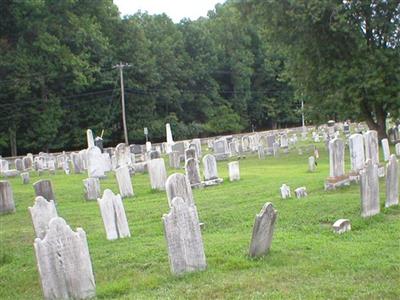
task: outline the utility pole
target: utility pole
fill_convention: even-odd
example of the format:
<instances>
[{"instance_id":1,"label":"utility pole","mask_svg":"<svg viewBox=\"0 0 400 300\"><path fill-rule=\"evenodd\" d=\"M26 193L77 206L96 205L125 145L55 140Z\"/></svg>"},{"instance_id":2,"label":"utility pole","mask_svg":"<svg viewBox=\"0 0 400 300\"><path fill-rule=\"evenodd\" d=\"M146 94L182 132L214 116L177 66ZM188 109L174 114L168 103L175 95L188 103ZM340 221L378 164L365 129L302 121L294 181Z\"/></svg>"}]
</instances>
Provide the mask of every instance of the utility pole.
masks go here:
<instances>
[{"instance_id":1,"label":"utility pole","mask_svg":"<svg viewBox=\"0 0 400 300\"><path fill-rule=\"evenodd\" d=\"M302 120L302 127L304 131L305 125L304 110L304 102L305 101L301 100L301 104Z\"/></svg>"},{"instance_id":2,"label":"utility pole","mask_svg":"<svg viewBox=\"0 0 400 300\"><path fill-rule=\"evenodd\" d=\"M122 114L123 126L124 130L125 144L128 145L129 145L128 138L126 122L125 109L124 90L124 89L123 68L132 66L126 63L124 64L123 65L121 61L120 63L114 66L113 68L118 68L120 72L120 78L121 92L121 96Z\"/></svg>"}]
</instances>

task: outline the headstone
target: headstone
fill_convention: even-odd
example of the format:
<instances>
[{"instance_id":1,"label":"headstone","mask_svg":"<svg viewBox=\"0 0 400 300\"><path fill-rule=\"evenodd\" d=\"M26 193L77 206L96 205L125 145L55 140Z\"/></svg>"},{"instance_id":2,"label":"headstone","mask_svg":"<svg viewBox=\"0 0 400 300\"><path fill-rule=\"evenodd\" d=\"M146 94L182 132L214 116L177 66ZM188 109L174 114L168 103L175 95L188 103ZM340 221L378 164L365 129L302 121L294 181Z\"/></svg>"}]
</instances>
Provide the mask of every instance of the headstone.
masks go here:
<instances>
[{"instance_id":1,"label":"headstone","mask_svg":"<svg viewBox=\"0 0 400 300\"><path fill-rule=\"evenodd\" d=\"M91 129L87 129L87 148L90 148L95 146L93 136L92 130Z\"/></svg>"},{"instance_id":2,"label":"headstone","mask_svg":"<svg viewBox=\"0 0 400 300\"><path fill-rule=\"evenodd\" d=\"M361 217L367 217L375 215L380 212L379 195L379 186L378 169L378 165L374 163L371 159L367 159L366 165L365 169L360 172L361 208Z\"/></svg>"},{"instance_id":3,"label":"headstone","mask_svg":"<svg viewBox=\"0 0 400 300\"><path fill-rule=\"evenodd\" d=\"M365 157L366 160L371 159L372 163L377 164L379 164L379 148L377 131L372 130L368 130L364 135Z\"/></svg>"},{"instance_id":4,"label":"headstone","mask_svg":"<svg viewBox=\"0 0 400 300\"><path fill-rule=\"evenodd\" d=\"M349 138L350 159L351 165L351 170L355 172L359 172L360 170L364 168L365 161L364 148L364 139L362 135L360 134L352 134Z\"/></svg>"},{"instance_id":5,"label":"headstone","mask_svg":"<svg viewBox=\"0 0 400 300\"><path fill-rule=\"evenodd\" d=\"M15 212L15 205L13 196L13 192L10 183L7 181L0 181L0 215L3 214L11 213Z\"/></svg>"},{"instance_id":6,"label":"headstone","mask_svg":"<svg viewBox=\"0 0 400 300\"><path fill-rule=\"evenodd\" d=\"M191 158L196 159L197 161L197 156L196 149L192 148L189 148L185 150L185 161L186 161Z\"/></svg>"},{"instance_id":7,"label":"headstone","mask_svg":"<svg viewBox=\"0 0 400 300\"><path fill-rule=\"evenodd\" d=\"M132 164L132 158L129 146L128 147L125 143L121 143L117 145L115 149L115 153L117 165L117 167L123 166L127 165L126 166L130 167Z\"/></svg>"},{"instance_id":8,"label":"headstone","mask_svg":"<svg viewBox=\"0 0 400 300\"><path fill-rule=\"evenodd\" d=\"M115 195L111 190L107 189L103 191L103 197L97 200L99 205L107 237L108 240L114 240L120 238L131 237L130 232L121 196L119 194Z\"/></svg>"},{"instance_id":9,"label":"headstone","mask_svg":"<svg viewBox=\"0 0 400 300\"><path fill-rule=\"evenodd\" d=\"M79 154L82 164L82 169L86 170L88 166L87 151L88 150L84 149L80 151L79 150Z\"/></svg>"},{"instance_id":10,"label":"headstone","mask_svg":"<svg viewBox=\"0 0 400 300\"><path fill-rule=\"evenodd\" d=\"M95 146L99 148L102 154L103 152L103 140L102 138L97 136L94 141Z\"/></svg>"},{"instance_id":11,"label":"headstone","mask_svg":"<svg viewBox=\"0 0 400 300\"><path fill-rule=\"evenodd\" d=\"M0 172L1 174L4 173L4 172L9 170L9 164L7 160L1 159L0 160Z\"/></svg>"},{"instance_id":12,"label":"headstone","mask_svg":"<svg viewBox=\"0 0 400 300\"><path fill-rule=\"evenodd\" d=\"M333 227L333 232L338 234L342 234L343 233L351 230L351 225L349 220L347 219L339 219L333 224L332 229Z\"/></svg>"},{"instance_id":13,"label":"headstone","mask_svg":"<svg viewBox=\"0 0 400 300\"><path fill-rule=\"evenodd\" d=\"M308 171L311 172L315 172L316 169L315 158L314 156L310 156L308 159Z\"/></svg>"},{"instance_id":14,"label":"headstone","mask_svg":"<svg viewBox=\"0 0 400 300\"><path fill-rule=\"evenodd\" d=\"M256 215L254 224L253 229L252 237L250 245L249 256L252 257L258 257L267 254L271 246L274 231L274 227L277 215L277 211L273 207L272 203L267 202L263 207L259 214Z\"/></svg>"},{"instance_id":15,"label":"headstone","mask_svg":"<svg viewBox=\"0 0 400 300\"><path fill-rule=\"evenodd\" d=\"M119 188L120 194L122 198L134 196L134 194L130 175L129 170L127 166L121 166L115 170L115 172Z\"/></svg>"},{"instance_id":16,"label":"headstone","mask_svg":"<svg viewBox=\"0 0 400 300\"><path fill-rule=\"evenodd\" d=\"M195 188L203 186L202 185L199 168L198 161L192 158L189 158L185 163L185 169L186 175L189 181L192 188Z\"/></svg>"},{"instance_id":17,"label":"headstone","mask_svg":"<svg viewBox=\"0 0 400 300\"><path fill-rule=\"evenodd\" d=\"M395 151L397 156L400 156L400 143L397 143L395 146Z\"/></svg>"},{"instance_id":18,"label":"headstone","mask_svg":"<svg viewBox=\"0 0 400 300\"><path fill-rule=\"evenodd\" d=\"M52 218L58 217L57 211L53 200L48 201L41 196L35 198L35 203L33 207L28 207L29 212L30 212L35 233L37 238L43 239L45 236L48 229L49 223Z\"/></svg>"},{"instance_id":19,"label":"headstone","mask_svg":"<svg viewBox=\"0 0 400 300\"><path fill-rule=\"evenodd\" d=\"M265 153L264 146L262 145L258 145L258 158L262 160L265 159Z\"/></svg>"},{"instance_id":20,"label":"headstone","mask_svg":"<svg viewBox=\"0 0 400 300\"><path fill-rule=\"evenodd\" d=\"M196 152L197 158L201 158L202 157L201 140L198 138L196 138L192 140L192 144L195 145Z\"/></svg>"},{"instance_id":21,"label":"headstone","mask_svg":"<svg viewBox=\"0 0 400 300\"><path fill-rule=\"evenodd\" d=\"M14 169L9 170L3 171L2 175L7 178L11 177L15 177L19 175L20 173L20 172Z\"/></svg>"},{"instance_id":22,"label":"headstone","mask_svg":"<svg viewBox=\"0 0 400 300\"><path fill-rule=\"evenodd\" d=\"M175 275L179 275L188 272L203 270L206 268L206 261L199 222L197 211L196 207L179 197L174 197L171 203L171 208L169 213L163 216L164 230L166 240L171 271Z\"/></svg>"},{"instance_id":23,"label":"headstone","mask_svg":"<svg viewBox=\"0 0 400 300\"><path fill-rule=\"evenodd\" d=\"M158 159L153 159L147 162L147 167L150 179L151 188L154 190L165 190L165 185L167 178L167 174L165 166L164 159L162 158L156 158Z\"/></svg>"},{"instance_id":24,"label":"headstone","mask_svg":"<svg viewBox=\"0 0 400 300\"><path fill-rule=\"evenodd\" d=\"M279 155L279 143L275 142L273 144L273 153L274 157L278 157Z\"/></svg>"},{"instance_id":25,"label":"headstone","mask_svg":"<svg viewBox=\"0 0 400 300\"><path fill-rule=\"evenodd\" d=\"M338 138L333 138L329 143L329 151L330 173L330 177L339 177L344 175L345 174L344 165L344 144L343 140Z\"/></svg>"},{"instance_id":26,"label":"headstone","mask_svg":"<svg viewBox=\"0 0 400 300\"><path fill-rule=\"evenodd\" d=\"M150 141L147 141L145 145L146 149L146 152L150 152L152 149L152 145Z\"/></svg>"},{"instance_id":27,"label":"headstone","mask_svg":"<svg viewBox=\"0 0 400 300\"><path fill-rule=\"evenodd\" d=\"M87 158L88 166L87 164L88 176L90 178L104 178L105 176L104 159L101 152L99 148L95 146L94 146L87 149Z\"/></svg>"},{"instance_id":28,"label":"headstone","mask_svg":"<svg viewBox=\"0 0 400 300\"><path fill-rule=\"evenodd\" d=\"M295 190L295 194L298 200L299 199L307 196L307 192L305 187L300 187L296 189Z\"/></svg>"},{"instance_id":29,"label":"headstone","mask_svg":"<svg viewBox=\"0 0 400 300\"><path fill-rule=\"evenodd\" d=\"M20 171L20 172L24 171L24 167L23 160L21 159L15 159L15 166L16 170Z\"/></svg>"},{"instance_id":30,"label":"headstone","mask_svg":"<svg viewBox=\"0 0 400 300\"><path fill-rule=\"evenodd\" d=\"M31 170L33 165L33 156L30 155L23 158L23 165L25 170Z\"/></svg>"},{"instance_id":31,"label":"headstone","mask_svg":"<svg viewBox=\"0 0 400 300\"><path fill-rule=\"evenodd\" d=\"M386 169L387 173L386 180L386 200L385 207L387 207L394 206L399 204L399 171L398 162L395 155L391 155Z\"/></svg>"},{"instance_id":32,"label":"headstone","mask_svg":"<svg viewBox=\"0 0 400 300\"><path fill-rule=\"evenodd\" d=\"M289 186L285 184L282 184L281 188L280 186L281 197L282 199L286 199L291 197L291 191Z\"/></svg>"},{"instance_id":33,"label":"headstone","mask_svg":"<svg viewBox=\"0 0 400 300\"><path fill-rule=\"evenodd\" d=\"M83 180L84 188L84 195L86 200L97 200L101 195L100 180L97 178L88 178Z\"/></svg>"},{"instance_id":34,"label":"headstone","mask_svg":"<svg viewBox=\"0 0 400 300\"><path fill-rule=\"evenodd\" d=\"M390 151L388 139L384 138L386 139L382 139L381 141L384 157L384 161L387 162L389 160L390 156Z\"/></svg>"},{"instance_id":35,"label":"headstone","mask_svg":"<svg viewBox=\"0 0 400 300\"><path fill-rule=\"evenodd\" d=\"M222 138L215 141L214 142L213 148L214 152L214 155L217 160L224 160L228 158L229 157L229 153L227 141L225 138Z\"/></svg>"},{"instance_id":36,"label":"headstone","mask_svg":"<svg viewBox=\"0 0 400 300\"><path fill-rule=\"evenodd\" d=\"M166 123L166 140L167 144L166 153L169 154L172 150L172 145L174 145L174 143L171 128L169 123Z\"/></svg>"},{"instance_id":37,"label":"headstone","mask_svg":"<svg viewBox=\"0 0 400 300\"><path fill-rule=\"evenodd\" d=\"M169 161L170 167L176 169L180 169L180 153L177 151L171 151L169 154Z\"/></svg>"},{"instance_id":38,"label":"headstone","mask_svg":"<svg viewBox=\"0 0 400 300\"><path fill-rule=\"evenodd\" d=\"M223 178L219 178L218 173L216 160L214 156L210 154L208 154L203 157L204 175L205 180L204 184L207 186L219 184L223 182Z\"/></svg>"},{"instance_id":39,"label":"headstone","mask_svg":"<svg viewBox=\"0 0 400 300\"><path fill-rule=\"evenodd\" d=\"M191 187L189 182L186 176L182 174L178 173L173 173L175 174L170 175L167 180L166 183L166 190L169 206L171 206L172 199L176 197L182 198L182 199L190 205L194 205L194 201Z\"/></svg>"},{"instance_id":40,"label":"headstone","mask_svg":"<svg viewBox=\"0 0 400 300\"><path fill-rule=\"evenodd\" d=\"M55 217L49 223L47 233L43 239L36 238L34 244L39 273L40 275L42 288L45 299L85 299L95 297L95 283L86 236L86 234L80 227L74 233L63 218Z\"/></svg>"},{"instance_id":41,"label":"headstone","mask_svg":"<svg viewBox=\"0 0 400 300\"><path fill-rule=\"evenodd\" d=\"M40 196L44 197L47 201L54 200L55 203L56 201L56 199L53 190L52 184L50 180L46 180L45 179L37 181L33 185L33 189L34 187L36 197Z\"/></svg>"},{"instance_id":42,"label":"headstone","mask_svg":"<svg viewBox=\"0 0 400 300\"><path fill-rule=\"evenodd\" d=\"M23 184L29 184L30 179L29 172L24 172L20 174L22 181Z\"/></svg>"},{"instance_id":43,"label":"headstone","mask_svg":"<svg viewBox=\"0 0 400 300\"><path fill-rule=\"evenodd\" d=\"M172 145L171 151L175 151L179 152L181 162L182 161L184 161L185 155L185 146L184 142L177 142Z\"/></svg>"},{"instance_id":44,"label":"headstone","mask_svg":"<svg viewBox=\"0 0 400 300\"><path fill-rule=\"evenodd\" d=\"M236 181L240 180L240 174L239 163L238 161L235 161L228 163L229 179L232 183L232 181Z\"/></svg>"},{"instance_id":45,"label":"headstone","mask_svg":"<svg viewBox=\"0 0 400 300\"><path fill-rule=\"evenodd\" d=\"M149 156L150 160L156 159L160 159L161 158L161 154L160 151L156 150L153 150L149 152Z\"/></svg>"},{"instance_id":46,"label":"headstone","mask_svg":"<svg viewBox=\"0 0 400 300\"><path fill-rule=\"evenodd\" d=\"M82 173L83 167L83 165L81 157L78 153L74 152L72 153L71 154L71 158L73 166L74 172L75 174L79 174Z\"/></svg>"}]
</instances>

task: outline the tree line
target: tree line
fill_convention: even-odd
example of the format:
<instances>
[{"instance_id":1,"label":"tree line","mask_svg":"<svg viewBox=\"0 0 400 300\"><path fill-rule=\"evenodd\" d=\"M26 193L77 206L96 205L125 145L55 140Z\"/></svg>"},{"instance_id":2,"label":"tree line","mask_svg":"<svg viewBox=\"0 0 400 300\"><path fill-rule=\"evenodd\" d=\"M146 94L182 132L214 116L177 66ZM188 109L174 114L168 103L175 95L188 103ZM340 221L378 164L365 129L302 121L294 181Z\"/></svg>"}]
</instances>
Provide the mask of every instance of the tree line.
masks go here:
<instances>
[{"instance_id":1,"label":"tree line","mask_svg":"<svg viewBox=\"0 0 400 300\"><path fill-rule=\"evenodd\" d=\"M119 62L131 64L130 68L124 68L125 98L129 142L144 143L143 127L148 127L151 141L165 140L165 123L170 122L176 139L281 127L301 125L301 101L304 101L307 120L311 122L324 122L331 118L341 120L348 118L355 120L365 119L369 126L384 134L386 118L399 118L399 60L399 1L359 1L309 0L227 1L208 13L208 17L193 21L185 19L176 24L166 15L150 15L142 12L121 18L117 7L109 0L61 0L23 1L3 0L0 4L0 126L0 152L3 156L15 153L77 149L85 147L85 130L90 127L98 136L103 129L105 145L114 145L123 139L118 71L112 67Z\"/></svg>"}]
</instances>

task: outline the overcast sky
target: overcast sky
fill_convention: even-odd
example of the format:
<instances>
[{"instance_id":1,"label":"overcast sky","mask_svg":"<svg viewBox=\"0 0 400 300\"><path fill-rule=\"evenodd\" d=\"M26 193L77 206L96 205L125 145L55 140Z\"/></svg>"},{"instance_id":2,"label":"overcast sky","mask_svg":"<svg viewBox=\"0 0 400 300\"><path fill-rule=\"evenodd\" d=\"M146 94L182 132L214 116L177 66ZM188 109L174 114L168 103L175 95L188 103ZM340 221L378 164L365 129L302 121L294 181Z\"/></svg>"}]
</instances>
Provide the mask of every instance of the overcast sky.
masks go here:
<instances>
[{"instance_id":1,"label":"overcast sky","mask_svg":"<svg viewBox=\"0 0 400 300\"><path fill-rule=\"evenodd\" d=\"M114 0L114 4L118 6L121 16L134 14L140 9L142 12L146 11L150 14L158 14L165 13L176 23L185 17L194 20L201 16L206 16L208 11L214 9L215 4L224 2L224 0Z\"/></svg>"}]
</instances>

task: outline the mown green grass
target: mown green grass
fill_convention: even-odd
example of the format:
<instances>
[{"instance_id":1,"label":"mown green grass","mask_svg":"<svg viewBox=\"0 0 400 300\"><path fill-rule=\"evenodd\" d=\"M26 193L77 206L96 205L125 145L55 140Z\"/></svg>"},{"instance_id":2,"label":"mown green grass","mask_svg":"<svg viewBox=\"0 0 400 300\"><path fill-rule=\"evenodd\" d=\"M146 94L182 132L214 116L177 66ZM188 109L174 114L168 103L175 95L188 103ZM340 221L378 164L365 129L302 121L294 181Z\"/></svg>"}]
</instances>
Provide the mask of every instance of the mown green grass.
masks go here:
<instances>
[{"instance_id":1,"label":"mown green grass","mask_svg":"<svg viewBox=\"0 0 400 300\"><path fill-rule=\"evenodd\" d=\"M263 161L252 155L240 161L241 181L232 183L228 181L227 162L218 162L220 176L226 180L222 185L194 191L195 200L201 221L206 224L202 232L208 266L207 270L178 277L171 276L161 219L162 215L169 211L165 192L151 192L148 175L136 174L132 179L136 196L123 200L132 237L115 241L107 241L97 202L84 202L82 181L87 175L65 175L60 172L53 176L41 176L52 180L58 204L57 211L72 228L81 227L86 231L96 282L97 298L102 299L152 299L156 298L175 299L191 298L212 299L224 298L249 299L400 299L400 211L399 207L384 209L385 182L381 179L381 214L368 219L360 218L359 185L353 185L339 191L323 192L323 183L329 171L327 153L321 150L317 173L307 173L307 158L312 153L282 155L278 158L268 157ZM42 295L33 248L34 233L27 207L33 204L35 194L31 185L22 185L20 178L10 179L13 189L17 212L11 215L0 216L1 251L0 258L0 299L40 299ZM255 215L268 200L279 211L271 252L261 259L250 259L247 255ZM306 199L280 199L279 187L284 182L293 188L306 185L309 195ZM339 236L332 233L331 224L339 218L349 218L352 224L352 231ZM114 192L118 191L114 176L110 173L107 179L101 182L102 189L111 188ZM40 178L31 174L31 184Z\"/></svg>"}]
</instances>

